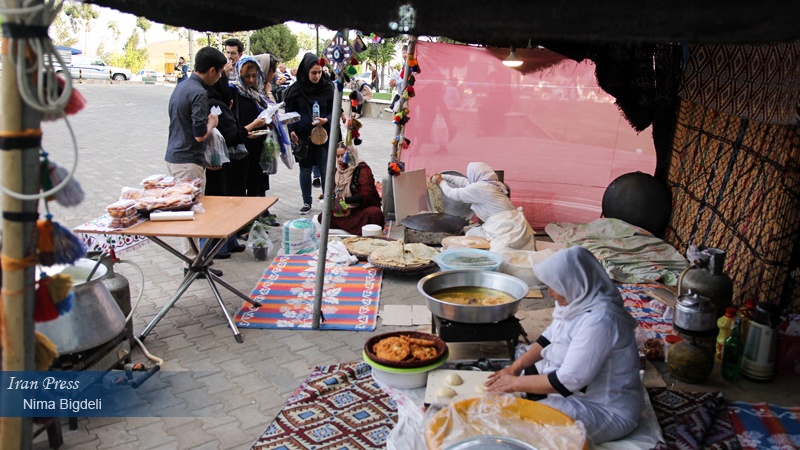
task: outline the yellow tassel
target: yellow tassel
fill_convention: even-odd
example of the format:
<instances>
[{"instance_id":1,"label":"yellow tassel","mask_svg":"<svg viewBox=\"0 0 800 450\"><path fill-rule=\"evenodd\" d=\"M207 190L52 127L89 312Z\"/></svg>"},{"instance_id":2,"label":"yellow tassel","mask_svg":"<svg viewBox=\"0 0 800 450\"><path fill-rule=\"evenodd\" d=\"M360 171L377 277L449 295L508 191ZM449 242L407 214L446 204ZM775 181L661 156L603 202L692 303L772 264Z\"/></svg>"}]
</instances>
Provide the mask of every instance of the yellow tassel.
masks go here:
<instances>
[{"instance_id":1,"label":"yellow tassel","mask_svg":"<svg viewBox=\"0 0 800 450\"><path fill-rule=\"evenodd\" d=\"M65 274L56 274L51 277L47 287L50 294L50 297L53 303L57 304L67 298L71 291L73 286L72 276Z\"/></svg>"},{"instance_id":2,"label":"yellow tassel","mask_svg":"<svg viewBox=\"0 0 800 450\"><path fill-rule=\"evenodd\" d=\"M40 261L43 265L48 266L52 265L54 262L54 253L53 236L52 221L48 219L46 220L39 220L37 224L38 234L38 250Z\"/></svg>"},{"instance_id":3,"label":"yellow tassel","mask_svg":"<svg viewBox=\"0 0 800 450\"><path fill-rule=\"evenodd\" d=\"M51 367L54 360L59 356L55 344L44 335L38 332L35 332L35 363L38 371L44 371Z\"/></svg>"}]
</instances>

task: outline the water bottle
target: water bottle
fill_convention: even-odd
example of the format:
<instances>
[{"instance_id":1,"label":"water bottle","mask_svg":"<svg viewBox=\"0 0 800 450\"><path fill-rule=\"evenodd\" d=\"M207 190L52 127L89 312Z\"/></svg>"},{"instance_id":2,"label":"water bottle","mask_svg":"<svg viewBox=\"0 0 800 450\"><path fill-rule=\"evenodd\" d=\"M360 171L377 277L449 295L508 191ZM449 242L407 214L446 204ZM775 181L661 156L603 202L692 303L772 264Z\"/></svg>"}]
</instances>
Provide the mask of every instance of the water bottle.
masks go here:
<instances>
[{"instance_id":1,"label":"water bottle","mask_svg":"<svg viewBox=\"0 0 800 450\"><path fill-rule=\"evenodd\" d=\"M716 340L716 358L718 361L722 361L722 352L726 340L731 334L734 323L734 319L738 310L734 307L728 307L724 316L720 317L717 321L717 325L719 329L719 333Z\"/></svg>"},{"instance_id":2,"label":"water bottle","mask_svg":"<svg viewBox=\"0 0 800 450\"><path fill-rule=\"evenodd\" d=\"M320 117L320 107L318 101L315 100L313 104L312 110L312 114L313 120L315 123Z\"/></svg>"},{"instance_id":3,"label":"water bottle","mask_svg":"<svg viewBox=\"0 0 800 450\"><path fill-rule=\"evenodd\" d=\"M740 377L741 369L744 353L744 343L742 339L742 318L736 317L731 335L726 340L723 349L721 370L721 374L724 379L731 381L735 381Z\"/></svg>"}]
</instances>

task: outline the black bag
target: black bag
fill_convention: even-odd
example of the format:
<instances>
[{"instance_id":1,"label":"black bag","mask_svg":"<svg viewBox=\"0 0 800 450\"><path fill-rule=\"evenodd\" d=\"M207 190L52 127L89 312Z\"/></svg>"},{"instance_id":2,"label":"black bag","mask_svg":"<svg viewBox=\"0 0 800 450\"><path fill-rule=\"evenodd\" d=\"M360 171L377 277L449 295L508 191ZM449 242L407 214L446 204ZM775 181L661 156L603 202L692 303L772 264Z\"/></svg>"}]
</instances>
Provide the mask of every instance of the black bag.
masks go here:
<instances>
[{"instance_id":1,"label":"black bag","mask_svg":"<svg viewBox=\"0 0 800 450\"><path fill-rule=\"evenodd\" d=\"M292 143L292 151L293 155L297 161L306 159L308 158L309 148L311 143L310 139L308 140L299 140L297 144Z\"/></svg>"},{"instance_id":2,"label":"black bag","mask_svg":"<svg viewBox=\"0 0 800 450\"><path fill-rule=\"evenodd\" d=\"M229 158L232 160L240 160L244 158L249 154L244 144L241 143L234 146L228 146Z\"/></svg>"}]
</instances>

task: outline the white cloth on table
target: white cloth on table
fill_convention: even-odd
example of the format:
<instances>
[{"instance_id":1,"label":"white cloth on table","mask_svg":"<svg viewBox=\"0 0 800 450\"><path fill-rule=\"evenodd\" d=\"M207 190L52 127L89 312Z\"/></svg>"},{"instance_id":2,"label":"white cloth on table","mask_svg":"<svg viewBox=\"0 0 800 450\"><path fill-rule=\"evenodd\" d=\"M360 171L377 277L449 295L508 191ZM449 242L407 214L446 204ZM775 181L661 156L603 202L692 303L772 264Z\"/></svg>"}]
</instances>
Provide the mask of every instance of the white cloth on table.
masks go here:
<instances>
[{"instance_id":1,"label":"white cloth on table","mask_svg":"<svg viewBox=\"0 0 800 450\"><path fill-rule=\"evenodd\" d=\"M592 253L581 247L572 247L557 252L534 268L535 274L543 283L565 297L568 302L567 306L556 305L552 324L541 334L546 340L541 353L543 359L537 365L541 374L549 374L550 383L560 391L540 401L559 410L575 419L582 421L593 441L597 443L620 438L636 428L643 408L642 385L639 373L639 359L635 336L636 322L625 309L619 292Z\"/></svg>"}]
</instances>

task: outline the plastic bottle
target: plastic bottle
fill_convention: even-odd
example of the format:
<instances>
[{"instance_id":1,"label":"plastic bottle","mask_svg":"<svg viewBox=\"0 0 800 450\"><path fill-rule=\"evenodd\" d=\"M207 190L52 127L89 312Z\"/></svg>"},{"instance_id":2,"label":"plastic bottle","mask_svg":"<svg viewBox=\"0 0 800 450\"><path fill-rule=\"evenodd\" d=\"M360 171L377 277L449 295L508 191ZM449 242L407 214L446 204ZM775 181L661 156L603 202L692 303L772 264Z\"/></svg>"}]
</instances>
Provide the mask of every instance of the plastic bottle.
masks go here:
<instances>
[{"instance_id":1,"label":"plastic bottle","mask_svg":"<svg viewBox=\"0 0 800 450\"><path fill-rule=\"evenodd\" d=\"M736 315L738 310L734 307L728 307L726 310L725 315L719 318L717 322L717 325L719 329L719 333L716 340L716 358L718 361L722 361L722 352L726 339L730 336Z\"/></svg>"},{"instance_id":2,"label":"plastic bottle","mask_svg":"<svg viewBox=\"0 0 800 450\"><path fill-rule=\"evenodd\" d=\"M736 317L731 334L726 340L723 349L721 369L721 374L724 379L731 381L735 381L740 377L744 351L744 343L742 339L742 318Z\"/></svg>"},{"instance_id":3,"label":"plastic bottle","mask_svg":"<svg viewBox=\"0 0 800 450\"><path fill-rule=\"evenodd\" d=\"M746 342L748 334L749 327L749 323L753 318L756 306L756 302L752 300L746 300L744 304L739 308L737 312L737 316L742 318L743 324L743 341Z\"/></svg>"},{"instance_id":4,"label":"plastic bottle","mask_svg":"<svg viewBox=\"0 0 800 450\"><path fill-rule=\"evenodd\" d=\"M320 107L318 101L315 100L313 104L312 111L313 121L317 121L320 117Z\"/></svg>"}]
</instances>

